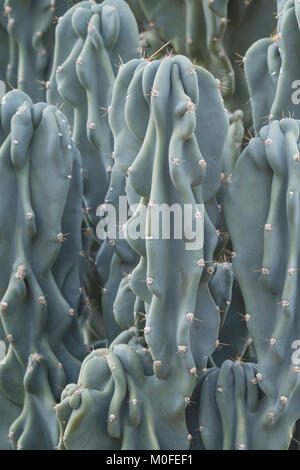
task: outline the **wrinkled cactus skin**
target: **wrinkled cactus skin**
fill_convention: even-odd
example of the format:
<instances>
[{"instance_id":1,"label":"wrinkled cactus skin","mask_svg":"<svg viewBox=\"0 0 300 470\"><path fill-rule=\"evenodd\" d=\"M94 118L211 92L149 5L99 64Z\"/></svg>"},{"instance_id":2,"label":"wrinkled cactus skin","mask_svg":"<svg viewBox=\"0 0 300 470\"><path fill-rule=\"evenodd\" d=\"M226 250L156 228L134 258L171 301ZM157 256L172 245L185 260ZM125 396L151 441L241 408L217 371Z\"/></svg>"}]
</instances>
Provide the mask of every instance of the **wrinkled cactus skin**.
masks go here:
<instances>
[{"instance_id":1,"label":"wrinkled cactus skin","mask_svg":"<svg viewBox=\"0 0 300 470\"><path fill-rule=\"evenodd\" d=\"M0 450L94 450L125 451L274 450L300 449L300 308L298 283L300 266L300 92L300 0L0 0L0 226ZM116 214L116 232L104 224L112 207Z\"/></svg>"},{"instance_id":2,"label":"wrinkled cactus skin","mask_svg":"<svg viewBox=\"0 0 300 470\"><path fill-rule=\"evenodd\" d=\"M77 0L1 0L0 5L0 20L1 56L0 79L5 81L7 85L21 90L28 94L34 102L45 101L47 82L52 66L53 61L55 29L57 19Z\"/></svg>"},{"instance_id":3,"label":"wrinkled cactus skin","mask_svg":"<svg viewBox=\"0 0 300 470\"><path fill-rule=\"evenodd\" d=\"M7 410L2 413L8 419L1 420L1 424L6 430L3 435L9 435L13 446L24 449L53 448L56 442L57 427L55 421L53 407L59 398L61 388L78 376L81 362L88 352L81 342L77 319L81 283L80 260L81 241L80 228L82 219L81 202L82 184L80 176L80 156L69 136L66 119L57 108L43 103L33 104L29 96L18 90L14 90L5 95L1 104L1 125L4 136L0 149L1 157L1 172L8 197L1 210L1 230L2 234L0 256L5 269L1 270L1 330L7 345L6 355L0 366L0 389L7 402Z\"/></svg>"},{"instance_id":4,"label":"wrinkled cactus skin","mask_svg":"<svg viewBox=\"0 0 300 470\"><path fill-rule=\"evenodd\" d=\"M94 351L83 363L78 383L67 387L57 408L57 415L60 425L60 447L70 449L188 449L191 437L186 427L185 410L190 404L190 398L199 372L206 367L209 357L217 346L221 301L230 298L232 286L232 271L211 263L205 264L204 259L211 259L218 240L214 226L204 209L205 246L201 249L185 250L185 239L168 241L151 239L135 241L130 235L135 218L144 205L148 218L153 216L153 204L190 202L197 212L197 205L213 198L221 183L220 174L213 170L220 167L223 146L228 126L228 117L224 109L217 81L203 69L196 67L184 56L176 56L159 62L131 61L125 67L118 79L127 86L129 77L133 75L128 90L138 89L138 83L143 84L142 93L138 96L130 93L125 108L126 122L129 130L143 145L136 144L137 153L130 164L132 171L128 172L126 185L140 198L140 204L128 223L127 242L140 255L140 260L128 279L128 287L139 301L140 310L132 315L132 326L123 332L107 349ZM211 122L215 122L219 139L212 138L208 131ZM216 156L207 171L202 163L210 153ZM131 113L140 101L143 122ZM125 183L118 172L121 190ZM153 142L153 146L145 145L148 140ZM203 328L196 326L200 320ZM161 264L162 256L167 260ZM97 421L92 410L96 410Z\"/></svg>"},{"instance_id":5,"label":"wrinkled cactus skin","mask_svg":"<svg viewBox=\"0 0 300 470\"><path fill-rule=\"evenodd\" d=\"M114 162L114 141L108 120L110 113L113 88L122 63L139 56L138 48L139 44L138 28L133 14L124 0L106 0L99 4L88 1L77 3L61 17L56 28L56 42L52 72L47 87L47 99L49 103L62 107L72 125L72 137L82 155L83 194L84 192L85 235L89 236L83 254L87 272L85 286L85 291L90 312L87 324L89 340L92 335L97 339L107 339L111 341L121 331L119 325L113 321L113 305L123 273L128 270L116 254L112 246L98 239L96 229L98 221L97 208L108 199L106 193L110 194L110 186L111 173Z\"/></svg>"},{"instance_id":6,"label":"wrinkled cactus skin","mask_svg":"<svg viewBox=\"0 0 300 470\"><path fill-rule=\"evenodd\" d=\"M234 270L240 285L245 302L245 310L248 314L247 325L256 353L259 375L259 386L263 394L253 426L253 435L250 442L253 449L284 449L288 447L294 425L299 417L299 378L298 369L292 361L292 344L299 336L298 304L297 300L299 247L298 237L299 197L298 191L299 177L299 121L287 118L280 121L275 120L268 126L262 128L259 137L253 139L238 159L232 175L232 183L228 189L225 205L226 217L236 255L233 261ZM252 194L251 204L249 204L247 192L255 186L256 190Z\"/></svg>"},{"instance_id":7,"label":"wrinkled cactus skin","mask_svg":"<svg viewBox=\"0 0 300 470\"><path fill-rule=\"evenodd\" d=\"M248 50L244 58L245 70L250 97L253 119L254 128L258 136L260 130L268 121L279 120L284 117L300 118L299 103L299 92L296 91L299 86L299 65L297 59L299 52L300 26L300 6L297 1L277 1L277 29L272 37L268 37L261 39L253 44Z\"/></svg>"},{"instance_id":8,"label":"wrinkled cactus skin","mask_svg":"<svg viewBox=\"0 0 300 470\"><path fill-rule=\"evenodd\" d=\"M150 45L150 54L158 50L166 43L177 53L186 55L203 67L209 70L221 83L222 94L226 101L227 107L233 111L240 109L244 110L246 124L251 125L251 110L248 102L249 96L242 65L242 59L249 47L256 41L272 33L275 28L275 18L276 0L202 0L137 0L133 7L142 26L141 41L141 47L148 51Z\"/></svg>"}]
</instances>

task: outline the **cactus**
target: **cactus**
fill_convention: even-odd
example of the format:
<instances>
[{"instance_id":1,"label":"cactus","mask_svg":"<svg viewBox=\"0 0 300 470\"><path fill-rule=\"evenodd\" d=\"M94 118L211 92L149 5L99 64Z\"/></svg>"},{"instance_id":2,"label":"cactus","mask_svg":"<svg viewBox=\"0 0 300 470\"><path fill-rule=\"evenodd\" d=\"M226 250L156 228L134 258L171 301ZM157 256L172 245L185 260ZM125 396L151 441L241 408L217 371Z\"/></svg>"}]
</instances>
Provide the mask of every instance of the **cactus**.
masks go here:
<instances>
[{"instance_id":1,"label":"cactus","mask_svg":"<svg viewBox=\"0 0 300 470\"><path fill-rule=\"evenodd\" d=\"M226 31L224 35L223 45L233 68L235 80L235 87L234 92L227 100L226 106L233 111L240 109L244 112L244 121L247 127L251 127L251 109L249 101L249 94L243 66L245 53L254 42L266 36L272 35L276 27L276 17L274 13L276 9L276 0L252 0L248 1L240 0L229 0L227 17L228 19Z\"/></svg>"},{"instance_id":2,"label":"cactus","mask_svg":"<svg viewBox=\"0 0 300 470\"><path fill-rule=\"evenodd\" d=\"M251 100L254 128L257 135L259 135L260 128L269 121L281 119L283 117L292 117L296 119L300 117L298 97L300 93L296 90L299 86L299 71L298 62L296 58L298 53L300 33L299 28L299 16L300 12L298 3L293 1L278 2L277 17L278 18L277 33L271 38L264 38L254 43L249 49L244 59L245 69Z\"/></svg>"},{"instance_id":3,"label":"cactus","mask_svg":"<svg viewBox=\"0 0 300 470\"><path fill-rule=\"evenodd\" d=\"M129 59L139 56L138 49L138 29L133 15L126 3L122 0L107 0L99 5L86 1L74 6L60 19L56 31L56 45L53 70L48 85L47 99L50 104L62 105L73 127L72 136L82 156L82 165L84 188L85 219L91 240L87 247L87 258L93 258L91 265L87 263L89 282L86 290L91 315L88 327L96 337L113 339L121 330L112 319L112 307L124 268L118 269L119 260L113 257L114 250L104 242L99 250L100 241L96 234L96 227L98 222L97 209L106 199L113 163L113 137L107 121L111 110L112 89L120 66ZM101 304L101 311L99 311L99 285L102 289ZM95 273L94 260L98 268ZM111 263L111 268L107 268Z\"/></svg>"},{"instance_id":4,"label":"cactus","mask_svg":"<svg viewBox=\"0 0 300 470\"><path fill-rule=\"evenodd\" d=\"M268 126L261 128L260 137L252 139L237 161L232 174L232 182L228 188L225 203L226 218L232 239L233 249L236 253L233 263L234 270L243 294L247 316L247 327L255 348L257 359L257 368L260 374L259 386L264 396L256 413L250 448L259 449L269 448L274 449L288 448L294 426L299 416L299 385L298 368L292 363L293 343L299 337L297 289L298 281L298 201L299 121L287 118L280 121L275 120ZM251 205L248 201L251 192Z\"/></svg>"},{"instance_id":5,"label":"cactus","mask_svg":"<svg viewBox=\"0 0 300 470\"><path fill-rule=\"evenodd\" d=\"M298 0L21 0L0 0L1 61L0 106L0 174L4 193L0 205L0 449L39 450L225 450L298 449L300 419L298 287L299 258L298 221L300 136L298 60L300 7ZM113 209L117 220L108 219Z\"/></svg>"},{"instance_id":6,"label":"cactus","mask_svg":"<svg viewBox=\"0 0 300 470\"><path fill-rule=\"evenodd\" d=\"M159 49L167 41L171 41L171 47L178 53L185 54L202 66L208 69L221 83L222 94L226 101L228 107L233 111L239 108L245 112L245 121L249 126L251 117L247 104L249 96L243 71L240 65L241 60L248 48L257 40L272 32L275 27L275 19L273 13L276 4L275 0L253 0L245 2L244 0L204 0L200 2L196 0L162 0L138 0L149 22L141 37L141 44L147 49L147 42L152 43L152 51Z\"/></svg>"},{"instance_id":7,"label":"cactus","mask_svg":"<svg viewBox=\"0 0 300 470\"><path fill-rule=\"evenodd\" d=\"M142 81L146 67L156 70L158 62L151 63L145 60L133 59L126 66L122 67L116 79L109 118L109 122L114 138L114 164L112 169L110 185L105 201L114 207L116 211L118 224L116 237L108 240L114 251L113 261L111 265L110 276L105 285L106 293L103 300L112 305L115 319L122 329L127 329L135 323L133 312L134 308L135 298L129 286L132 271L139 261L139 257L124 238L120 237L122 233L122 226L127 220L121 221L122 214L119 207L120 197L128 195L127 210L131 204L137 204L140 198L130 187L128 181L132 164L141 147L149 114L149 109L142 90ZM134 122L141 130L142 134L136 135L130 131L129 124ZM136 110L139 109L139 118L137 121Z\"/></svg>"},{"instance_id":8,"label":"cactus","mask_svg":"<svg viewBox=\"0 0 300 470\"><path fill-rule=\"evenodd\" d=\"M196 388L192 398L196 405L188 412L191 432L194 438L191 444L191 449L196 450L233 450L245 450L253 447L252 434L252 428L260 403L259 386L257 380L257 364L244 363L239 360L235 361L225 360L220 369L214 367L209 369ZM255 437L259 439L260 435Z\"/></svg>"},{"instance_id":9,"label":"cactus","mask_svg":"<svg viewBox=\"0 0 300 470\"><path fill-rule=\"evenodd\" d=\"M7 65L9 61L9 39L8 34L6 28L6 23L4 15L0 15L0 52L1 50L0 55L1 59L0 64L0 80L4 81L5 82L6 81ZM3 11L4 0L0 0L0 11Z\"/></svg>"},{"instance_id":10,"label":"cactus","mask_svg":"<svg viewBox=\"0 0 300 470\"><path fill-rule=\"evenodd\" d=\"M226 23L227 1L218 4L218 8L214 8L213 2L204 1L203 3L192 0L186 0L182 2L178 0L174 1L166 0L162 2L145 0L140 0L140 4L150 23L150 27L157 32L164 42L171 40L172 46L176 52L184 54L196 60L198 64L206 67L210 70L218 70L217 77L228 81L233 87L233 82L229 77L232 73L232 69L224 50L222 46L222 40L226 27ZM224 89L225 95L231 91ZM170 14L172 19L170 22ZM149 33L145 38L149 37Z\"/></svg>"},{"instance_id":11,"label":"cactus","mask_svg":"<svg viewBox=\"0 0 300 470\"><path fill-rule=\"evenodd\" d=\"M67 0L26 0L21 2L17 0L2 0L0 4L1 11L1 33L3 28L1 44L6 48L1 55L1 65L4 69L0 76L12 87L18 88L23 91L29 94L32 100L36 102L45 100L46 82L52 66L55 28L55 19L63 14L69 7L71 2ZM25 20L30 17L30 21Z\"/></svg>"},{"instance_id":12,"label":"cactus","mask_svg":"<svg viewBox=\"0 0 300 470\"><path fill-rule=\"evenodd\" d=\"M107 119L110 109L112 90L120 61L125 61L138 55L138 32L134 18L129 8L123 0L107 0L99 5L84 1L73 7L60 19L56 29L56 45L53 68L50 79L47 85L47 99L49 103L63 107L68 119L73 125L72 137L80 151L83 159L84 183L84 195L87 218L94 233L97 222L96 211L98 206L103 203L108 186L113 160L112 156L113 142Z\"/></svg>"},{"instance_id":13,"label":"cactus","mask_svg":"<svg viewBox=\"0 0 300 470\"><path fill-rule=\"evenodd\" d=\"M66 119L57 108L41 103L34 105L27 94L17 90L9 92L3 99L1 106L1 125L5 134L1 147L1 172L7 195L1 211L1 228L2 238L0 254L4 268L1 272L1 322L7 345L6 355L0 366L0 388L8 403L4 416L16 415L16 407L24 409L14 423L0 422L11 427L2 434L10 436L12 446L25 449L44 448L53 448L56 443L57 433L53 407L59 398L60 388L77 377L81 362L88 352L81 342L76 315L80 298L81 274L79 261L81 246L80 228L82 219L81 202L80 156L69 137Z\"/></svg>"},{"instance_id":14,"label":"cactus","mask_svg":"<svg viewBox=\"0 0 300 470\"><path fill-rule=\"evenodd\" d=\"M129 129L136 139L143 137L143 143L132 163L132 171L128 172L127 193L133 190L141 199L139 205L127 225L127 241L140 256L140 261L128 280L129 287L136 297L134 318L136 323L119 335L108 349L99 349L90 354L83 363L78 383L67 387L57 408L57 415L60 425L60 447L71 449L187 449L191 437L187 432L185 421L185 408L190 405L190 397L196 382L196 377L207 364L208 358L218 344L217 338L220 319L219 307L216 303L216 286L229 274L229 281L224 282L224 298L228 298L232 282L231 271L221 269L219 277L217 268L209 260L207 268L204 259L212 259L218 236L208 214L204 209L205 247L185 250L186 239L157 240L150 238L135 240L132 231L139 212L144 210L148 219L154 216L155 206L162 203L192 204L197 218L197 206L212 198L220 185L220 175L213 171L219 167L228 124L217 82L208 72L193 65L190 61L182 56L166 57L162 62L154 61L145 66L145 61L127 63L119 78L120 82L134 73L129 89L134 89L140 83L140 97L130 93L125 108L126 121ZM143 104L141 108L150 107L142 122L132 112L139 101ZM212 137L208 131L213 121L218 136ZM212 153L215 159L208 161L207 167L202 163ZM185 224L185 236L190 234L191 226ZM85 442L81 440L82 433L86 434ZM97 418L90 412L96 410ZM221 293L217 301L222 302ZM82 424L77 427L78 418Z\"/></svg>"}]
</instances>

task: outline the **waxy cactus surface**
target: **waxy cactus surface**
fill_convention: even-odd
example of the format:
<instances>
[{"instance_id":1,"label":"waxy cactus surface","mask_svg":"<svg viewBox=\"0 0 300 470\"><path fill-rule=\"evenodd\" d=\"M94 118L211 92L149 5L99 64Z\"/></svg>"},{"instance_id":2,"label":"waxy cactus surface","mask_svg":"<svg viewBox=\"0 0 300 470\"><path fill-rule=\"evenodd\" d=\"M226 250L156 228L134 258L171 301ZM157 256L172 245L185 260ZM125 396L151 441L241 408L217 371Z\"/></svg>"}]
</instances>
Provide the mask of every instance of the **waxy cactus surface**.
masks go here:
<instances>
[{"instance_id":1,"label":"waxy cactus surface","mask_svg":"<svg viewBox=\"0 0 300 470\"><path fill-rule=\"evenodd\" d=\"M203 450L300 450L300 282L300 0L0 0L0 416L0 450L106 450L116 457L116 451L152 451L192 453Z\"/></svg>"}]
</instances>

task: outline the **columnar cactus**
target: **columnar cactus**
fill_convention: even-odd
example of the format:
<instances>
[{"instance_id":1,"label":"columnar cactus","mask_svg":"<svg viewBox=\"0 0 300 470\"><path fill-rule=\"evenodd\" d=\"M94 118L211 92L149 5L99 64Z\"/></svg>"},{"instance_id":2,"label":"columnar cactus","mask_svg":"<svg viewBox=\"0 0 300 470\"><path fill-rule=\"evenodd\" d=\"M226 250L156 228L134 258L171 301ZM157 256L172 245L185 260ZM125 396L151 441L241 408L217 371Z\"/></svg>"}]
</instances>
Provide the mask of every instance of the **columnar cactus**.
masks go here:
<instances>
[{"instance_id":1,"label":"columnar cactus","mask_svg":"<svg viewBox=\"0 0 300 470\"><path fill-rule=\"evenodd\" d=\"M9 39L8 34L6 28L6 21L4 15L0 15L0 54L1 58L0 65L0 80L5 81L6 81L7 63L8 65L9 59ZM0 5L0 12L3 12L4 0L1 0Z\"/></svg>"},{"instance_id":2,"label":"columnar cactus","mask_svg":"<svg viewBox=\"0 0 300 470\"><path fill-rule=\"evenodd\" d=\"M82 156L85 219L93 239L93 245L87 248L87 258L92 257L100 268L96 274L93 261L88 269L94 272L90 279L95 279L95 274L97 281L89 284L87 291L91 312L90 327L95 334L101 334L111 340L121 331L112 318L112 306L124 269L114 277L114 269L109 277L109 265L119 263L112 258L113 249L105 242L98 253L100 241L96 234L96 226L98 222L97 209L105 200L106 193L109 189L109 184L114 158L113 137L108 124L108 117L110 112L113 86L122 63L139 56L138 47L139 38L137 25L133 14L124 0L107 0L99 5L89 1L84 1L73 7L60 19L56 29L56 45L53 70L48 85L47 99L50 103L62 106L73 126L72 136ZM109 295L102 297L101 316L98 309L100 286L102 295L107 293L106 283L112 278L113 287L109 286ZM102 329L98 324L102 321Z\"/></svg>"},{"instance_id":3,"label":"columnar cactus","mask_svg":"<svg viewBox=\"0 0 300 470\"><path fill-rule=\"evenodd\" d=\"M244 59L245 69L251 100L254 127L258 136L261 127L269 121L281 119L283 117L292 117L299 119L300 115L299 106L299 67L297 59L299 48L300 28L299 30L300 7L299 3L295 0L287 1L282 1L278 0L277 16L278 20L277 29L277 33L270 38L265 38L258 41L250 47Z\"/></svg>"},{"instance_id":4,"label":"columnar cactus","mask_svg":"<svg viewBox=\"0 0 300 470\"><path fill-rule=\"evenodd\" d=\"M142 145L143 135L137 137L128 129L128 121L133 118L137 122L136 116L132 116L138 108L141 121L136 125L145 127L149 114L149 110L142 93L142 80L144 68L151 65L150 62L138 59L134 59L125 66L121 66L114 87L109 118L109 122L114 138L114 164L112 169L110 185L104 202L114 207L116 211L117 220L116 235L107 239L114 252L110 270L110 276L106 280L104 289L105 295L102 300L102 304L108 310L116 299L113 311L116 321L124 330L134 324L133 310L135 298L128 286L132 270L136 265L139 259L138 255L130 246L125 239L121 237L122 231L122 225L127 221L122 219L120 203L120 197L126 197L126 191L128 176L131 171L131 166ZM139 203L139 198L133 190L129 190L128 199L122 209L128 209L128 204ZM103 271L102 255L98 262L99 270ZM105 203L102 211L105 212Z\"/></svg>"},{"instance_id":5,"label":"columnar cactus","mask_svg":"<svg viewBox=\"0 0 300 470\"><path fill-rule=\"evenodd\" d=\"M230 450L291 449L299 447L300 413L300 335L298 279L300 252L299 225L300 145L299 89L300 0L0 0L0 172L3 191L0 207L0 449L125 450Z\"/></svg>"},{"instance_id":6,"label":"columnar cactus","mask_svg":"<svg viewBox=\"0 0 300 470\"><path fill-rule=\"evenodd\" d=\"M69 121L73 123L73 138L81 153L83 161L85 208L93 229L97 223L96 211L98 206L103 203L108 186L112 164L113 139L108 124L108 116L110 109L113 84L121 62L138 56L138 31L134 17L126 3L122 0L107 0L99 5L86 0L74 6L60 19L56 29L56 45L53 69L50 80L47 84L48 91L47 96L48 102L58 106L62 105L68 117Z\"/></svg>"},{"instance_id":7,"label":"columnar cactus","mask_svg":"<svg viewBox=\"0 0 300 470\"><path fill-rule=\"evenodd\" d=\"M251 438L251 449L279 449L288 448L295 423L300 418L299 399L299 370L292 357L294 341L298 340L300 335L298 315L299 305L297 293L298 287L299 255L298 226L299 204L299 121L287 118L280 121L275 121L261 130L260 137L253 138L237 161L232 174L232 182L228 188L225 204L226 217L236 255L233 260L234 271L239 282L245 302L245 319L256 352L259 388L263 394L253 425L253 434Z\"/></svg>"},{"instance_id":8,"label":"columnar cactus","mask_svg":"<svg viewBox=\"0 0 300 470\"><path fill-rule=\"evenodd\" d=\"M223 44L234 71L235 81L235 89L231 96L229 96L226 104L228 108L234 111L237 109L242 109L244 113L244 121L248 128L251 126L251 109L249 101L249 94L244 72L243 67L243 57L250 46L257 40L266 36L272 35L276 27L276 16L274 12L276 9L276 0L229 0L227 18L228 19L226 31L224 35Z\"/></svg>"},{"instance_id":9,"label":"columnar cactus","mask_svg":"<svg viewBox=\"0 0 300 470\"><path fill-rule=\"evenodd\" d=\"M80 230L82 218L81 205L82 186L80 176L80 156L69 136L66 118L57 108L41 103L33 105L29 96L20 91L11 91L3 98L1 106L1 124L5 137L1 146L1 172L7 198L3 202L1 214L1 232L3 236L1 243L0 257L5 269L1 270L1 323L7 344L6 355L0 366L0 388L8 403L1 422L2 434L10 437L13 446L26 449L43 448L53 448L56 443L56 427L53 408L60 395L60 389L77 377L81 362L87 352L81 341L77 323L77 315L81 286L80 259L81 241ZM16 406L23 409L22 413L14 423L8 422L16 412Z\"/></svg>"},{"instance_id":10,"label":"columnar cactus","mask_svg":"<svg viewBox=\"0 0 300 470\"><path fill-rule=\"evenodd\" d=\"M55 28L55 19L61 15L70 7L71 3L69 0L28 0L21 1L15 0L2 0L0 6L2 8L1 17L1 25L7 30L9 45L5 39L6 53L1 54L1 65L6 68L6 75L1 79L6 79L7 83L29 94L34 102L45 100L45 93L46 89L45 84L52 66Z\"/></svg>"},{"instance_id":11,"label":"columnar cactus","mask_svg":"<svg viewBox=\"0 0 300 470\"><path fill-rule=\"evenodd\" d=\"M253 42L267 34L272 33L275 27L275 18L272 11L276 8L276 0L204 0L200 2L196 0L138 0L148 21L147 29L142 34L141 45L147 47L147 42L153 42L152 51L158 50L164 43L171 41L170 46L178 53L185 54L202 66L206 68L220 80L223 97L227 99L227 105L232 111L240 107L245 113L245 120L249 126L250 120L247 85L240 62L246 51Z\"/></svg>"},{"instance_id":12,"label":"columnar cactus","mask_svg":"<svg viewBox=\"0 0 300 470\"><path fill-rule=\"evenodd\" d=\"M188 449L191 438L185 423L185 408L191 405L191 396L197 377L208 363L208 358L218 345L218 334L221 307L215 301L222 302L230 296L232 281L231 271L223 269L213 285L216 266L211 262L218 239L215 228L205 209L201 213L198 205L213 198L221 183L219 168L228 122L216 80L207 71L194 66L186 57L166 57L162 62L129 62L122 71L124 83L135 72L129 89L140 83L140 97L129 94L125 109L126 123L132 134L143 141L128 173L127 192L133 191L141 198L140 203L127 225L127 241L140 256L140 262L130 275L128 285L137 298L135 309L138 305L142 309L134 312L135 324L121 334L107 350L96 350L84 361L77 385L69 385L62 395L62 401L57 410L61 433L60 447L88 449ZM189 250L185 249L193 226L184 220L184 238L176 239L172 233L171 240L155 239L149 235L136 240L133 236L134 225L140 212L144 211L149 224L156 207L163 203L180 205L189 204L193 207L192 219L203 217L205 244ZM135 108L132 103L144 102L142 108L149 107L145 123L131 113ZM228 277L224 293L217 296L216 283L221 285L224 276ZM213 122L215 134L209 133ZM81 435L86 434L86 439L82 442ZM144 218L144 231L148 234ZM92 410L97 410L97 420ZM81 423L78 429L78 418Z\"/></svg>"},{"instance_id":13,"label":"columnar cactus","mask_svg":"<svg viewBox=\"0 0 300 470\"><path fill-rule=\"evenodd\" d=\"M207 0L200 2L193 0L186 0L183 2L180 0L173 1L169 0L159 1L140 0L141 6L150 24L151 28L156 30L163 41L171 41L172 46L177 53L185 54L210 70L218 70L217 77L223 79L229 84L223 89L225 96L232 91L228 88L233 88L233 72L222 44L223 35L226 30L227 18L227 0L215 4Z\"/></svg>"},{"instance_id":14,"label":"columnar cactus","mask_svg":"<svg viewBox=\"0 0 300 470\"><path fill-rule=\"evenodd\" d=\"M191 432L195 434L191 444L191 449L198 450L246 450L252 447L252 436L249 431L252 427L259 409L260 399L259 387L257 377L258 373L256 364L244 363L240 360L233 361L225 359L220 369L214 367L209 369L195 389L192 399L198 405L187 411ZM261 437L256 435L257 440Z\"/></svg>"}]
</instances>

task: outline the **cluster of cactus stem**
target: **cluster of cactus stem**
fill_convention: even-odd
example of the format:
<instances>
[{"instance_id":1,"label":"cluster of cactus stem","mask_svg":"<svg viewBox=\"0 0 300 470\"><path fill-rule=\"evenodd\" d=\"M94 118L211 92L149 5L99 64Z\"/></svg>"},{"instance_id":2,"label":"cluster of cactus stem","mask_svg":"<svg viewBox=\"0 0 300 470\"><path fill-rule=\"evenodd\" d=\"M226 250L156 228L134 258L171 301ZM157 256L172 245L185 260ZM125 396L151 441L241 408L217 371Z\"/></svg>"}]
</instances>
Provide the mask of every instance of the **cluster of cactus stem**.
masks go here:
<instances>
[{"instance_id":1,"label":"cluster of cactus stem","mask_svg":"<svg viewBox=\"0 0 300 470\"><path fill-rule=\"evenodd\" d=\"M2 0L0 18L0 78L7 91L0 104L0 173L3 190L0 217L0 449L39 450L268 450L298 448L300 409L300 357L292 358L295 344L300 347L300 300L298 292L300 265L300 133L299 94L300 2L296 0L21 0ZM175 209L167 238L163 236L158 213L161 207L190 208L190 219L182 219L182 237L176 236ZM98 229L112 206L116 210L117 230L101 239ZM120 204L122 197L129 216L124 222ZM195 234L201 238L202 244L190 242Z\"/></svg>"}]
</instances>

